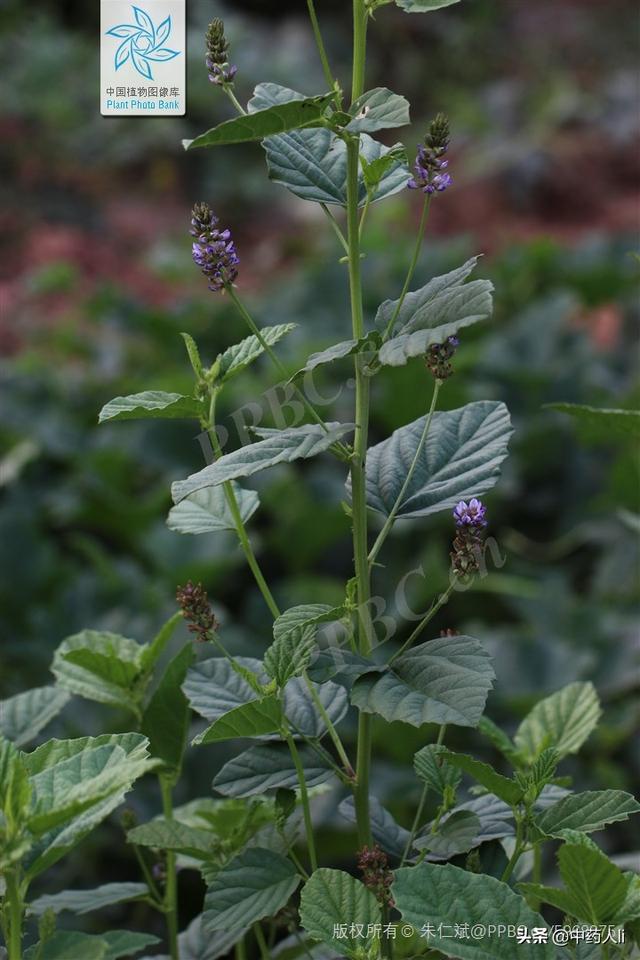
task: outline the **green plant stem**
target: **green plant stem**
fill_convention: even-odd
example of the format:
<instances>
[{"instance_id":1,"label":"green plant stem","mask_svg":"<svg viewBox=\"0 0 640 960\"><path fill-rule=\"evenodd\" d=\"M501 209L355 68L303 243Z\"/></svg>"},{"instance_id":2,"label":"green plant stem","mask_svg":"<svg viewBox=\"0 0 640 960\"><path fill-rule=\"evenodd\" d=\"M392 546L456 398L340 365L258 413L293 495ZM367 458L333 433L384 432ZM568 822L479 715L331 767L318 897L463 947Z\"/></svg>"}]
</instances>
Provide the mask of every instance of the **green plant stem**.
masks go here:
<instances>
[{"instance_id":1,"label":"green plant stem","mask_svg":"<svg viewBox=\"0 0 640 960\"><path fill-rule=\"evenodd\" d=\"M448 601L449 597L455 586L456 581L455 579L432 605L429 611L416 627L410 636L392 656L387 663L391 664L410 647L443 605Z\"/></svg>"},{"instance_id":2,"label":"green plant stem","mask_svg":"<svg viewBox=\"0 0 640 960\"><path fill-rule=\"evenodd\" d=\"M257 325L233 289L229 284L226 289L231 299L253 334L258 340L266 354L267 354L285 383L291 382L286 370L273 349L266 341ZM292 388L313 420L321 426L325 432L329 432L325 422L294 382ZM338 443L334 445L340 449L345 456L348 451L343 444Z\"/></svg>"},{"instance_id":3,"label":"green plant stem","mask_svg":"<svg viewBox=\"0 0 640 960\"><path fill-rule=\"evenodd\" d=\"M314 4L314 0L307 0L307 5L314 35L326 82L329 89L335 88L335 81L330 66L323 40Z\"/></svg>"},{"instance_id":4,"label":"green plant stem","mask_svg":"<svg viewBox=\"0 0 640 960\"><path fill-rule=\"evenodd\" d=\"M332 228L345 252L348 255L349 250L347 241L335 217L331 212L325 203L319 203L328 220Z\"/></svg>"},{"instance_id":5,"label":"green plant stem","mask_svg":"<svg viewBox=\"0 0 640 960\"><path fill-rule=\"evenodd\" d=\"M22 927L24 910L19 867L7 872L5 876L6 888L6 898L9 907L8 914L9 925L7 946L8 950L8 960L22 960Z\"/></svg>"},{"instance_id":6,"label":"green plant stem","mask_svg":"<svg viewBox=\"0 0 640 960\"><path fill-rule=\"evenodd\" d=\"M175 851L166 851L166 869L167 875L165 891L165 907L170 957L174 960L179 960L178 934L177 895L176 857ZM172 783L167 777L160 775L159 780L162 799L163 816L168 820L173 820Z\"/></svg>"},{"instance_id":7,"label":"green plant stem","mask_svg":"<svg viewBox=\"0 0 640 960\"><path fill-rule=\"evenodd\" d=\"M259 923L254 923L253 929L257 944L259 949L261 960L270 960L271 955L261 927Z\"/></svg>"},{"instance_id":8,"label":"green plant stem","mask_svg":"<svg viewBox=\"0 0 640 960\"><path fill-rule=\"evenodd\" d=\"M305 778L304 771L296 745L290 731L287 729L285 733L285 737L295 766L300 790L300 794L304 820L311 871L314 872L317 868L317 858L310 809L308 791Z\"/></svg>"},{"instance_id":9,"label":"green plant stem","mask_svg":"<svg viewBox=\"0 0 640 960\"><path fill-rule=\"evenodd\" d=\"M138 845L132 844L133 850L152 897L156 908L165 909L162 898L142 853Z\"/></svg>"},{"instance_id":10,"label":"green plant stem","mask_svg":"<svg viewBox=\"0 0 640 960\"><path fill-rule=\"evenodd\" d=\"M403 503L404 498L416 468L419 458L428 436L442 381L436 379L434 386L430 407L421 436L412 461L400 491L392 508L368 556L369 565L373 564L393 525L398 512Z\"/></svg>"},{"instance_id":11,"label":"green plant stem","mask_svg":"<svg viewBox=\"0 0 640 960\"><path fill-rule=\"evenodd\" d=\"M330 737L347 774L353 774L353 769L343 744L336 729L318 695L315 687L305 671L303 675L304 680L310 695L318 711L324 722Z\"/></svg>"},{"instance_id":12,"label":"green plant stem","mask_svg":"<svg viewBox=\"0 0 640 960\"><path fill-rule=\"evenodd\" d=\"M245 936L243 936L236 944L234 948L234 956L235 960L246 960L246 945Z\"/></svg>"},{"instance_id":13,"label":"green plant stem","mask_svg":"<svg viewBox=\"0 0 640 960\"><path fill-rule=\"evenodd\" d=\"M414 841L421 820L429 789L428 784L425 783L422 790L417 810L411 827L410 834L404 849L400 865L402 867L406 861Z\"/></svg>"},{"instance_id":14,"label":"green plant stem","mask_svg":"<svg viewBox=\"0 0 640 960\"><path fill-rule=\"evenodd\" d=\"M245 109L240 103L236 97L232 89L225 85L224 87L224 91L238 112L239 114L246 115L247 111Z\"/></svg>"},{"instance_id":15,"label":"green plant stem","mask_svg":"<svg viewBox=\"0 0 640 960\"><path fill-rule=\"evenodd\" d=\"M523 841L522 830L522 823L520 818L516 816L516 837L514 849L510 859L505 868L501 877L501 881L505 883L509 880L524 850L526 845Z\"/></svg>"},{"instance_id":16,"label":"green plant stem","mask_svg":"<svg viewBox=\"0 0 640 960\"><path fill-rule=\"evenodd\" d=\"M353 103L364 91L366 51L366 39L368 20L368 14L363 0L353 0L353 58L352 81L352 92L351 97Z\"/></svg>"},{"instance_id":17,"label":"green plant stem","mask_svg":"<svg viewBox=\"0 0 640 960\"><path fill-rule=\"evenodd\" d=\"M383 340L387 340L393 329L409 289L419 258L423 243L425 230L429 213L432 195L428 194L425 198L415 246L413 255L405 280L398 302L384 332Z\"/></svg>"}]
</instances>

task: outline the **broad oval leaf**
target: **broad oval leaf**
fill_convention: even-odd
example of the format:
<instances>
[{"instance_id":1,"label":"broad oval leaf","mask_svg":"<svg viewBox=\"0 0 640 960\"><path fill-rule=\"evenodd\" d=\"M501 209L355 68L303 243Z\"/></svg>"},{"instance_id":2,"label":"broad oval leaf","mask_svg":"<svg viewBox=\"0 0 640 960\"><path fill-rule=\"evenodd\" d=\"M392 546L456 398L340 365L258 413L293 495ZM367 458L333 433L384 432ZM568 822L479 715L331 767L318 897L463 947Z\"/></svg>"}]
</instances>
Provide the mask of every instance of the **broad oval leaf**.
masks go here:
<instances>
[{"instance_id":1,"label":"broad oval leaf","mask_svg":"<svg viewBox=\"0 0 640 960\"><path fill-rule=\"evenodd\" d=\"M99 423L111 420L116 420L160 418L181 419L187 418L200 419L205 411L202 402L194 398L175 393L170 393L159 391L147 391L137 394L117 397L107 403L102 409L99 415Z\"/></svg>"},{"instance_id":2,"label":"broad oval leaf","mask_svg":"<svg viewBox=\"0 0 640 960\"><path fill-rule=\"evenodd\" d=\"M227 496L222 485L198 490L170 509L167 519L167 526L175 532L183 534L204 534L237 529L227 501ZM233 489L243 522L247 523L259 507L259 496L257 492L240 487L238 483L233 483Z\"/></svg>"},{"instance_id":3,"label":"broad oval leaf","mask_svg":"<svg viewBox=\"0 0 640 960\"><path fill-rule=\"evenodd\" d=\"M193 709L207 720L212 722L217 720L237 707L256 700L256 691L239 672L234 670L230 662L226 658L214 657L196 664L189 669L182 688ZM236 660L240 667L253 673L259 683L267 683L269 679L263 670L261 662L252 658L237 657Z\"/></svg>"},{"instance_id":4,"label":"broad oval leaf","mask_svg":"<svg viewBox=\"0 0 640 960\"><path fill-rule=\"evenodd\" d=\"M55 913L67 911L80 915L118 903L144 898L148 895L148 888L146 883L125 882L116 882L102 885L96 888L88 889L69 889L53 895L44 895L29 903L29 913L40 917L46 910L52 909Z\"/></svg>"},{"instance_id":5,"label":"broad oval leaf","mask_svg":"<svg viewBox=\"0 0 640 960\"><path fill-rule=\"evenodd\" d=\"M323 124L326 109L332 99L333 93L320 96L293 100L276 104L230 119L189 141L182 141L185 149L259 141L271 136L289 131Z\"/></svg>"},{"instance_id":6,"label":"broad oval leaf","mask_svg":"<svg viewBox=\"0 0 640 960\"><path fill-rule=\"evenodd\" d=\"M259 699L254 699L247 703L239 705L216 720L202 733L193 740L193 744L203 744L223 741L236 738L253 738L276 732L282 727L282 709L279 697L272 695Z\"/></svg>"},{"instance_id":7,"label":"broad oval leaf","mask_svg":"<svg viewBox=\"0 0 640 960\"><path fill-rule=\"evenodd\" d=\"M447 817L440 821L435 829L426 831L417 837L414 842L414 847L418 850L428 852L428 860L446 860L462 853L466 853L478 844L477 837L481 830L481 823L479 817L473 811L465 810L459 810L452 813Z\"/></svg>"},{"instance_id":8,"label":"broad oval leaf","mask_svg":"<svg viewBox=\"0 0 640 960\"><path fill-rule=\"evenodd\" d=\"M85 630L64 640L56 650L51 669L59 685L69 691L89 699L135 711L134 689L139 696L144 690L135 687L144 672L143 656L147 647L139 644L134 640L104 631Z\"/></svg>"},{"instance_id":9,"label":"broad oval leaf","mask_svg":"<svg viewBox=\"0 0 640 960\"><path fill-rule=\"evenodd\" d=\"M497 924L518 927L548 929L544 919L530 908L522 897L518 895L506 884L490 876L472 873L448 864L444 866L424 863L418 866L398 869L391 890L396 906L404 920L424 935L423 939L429 946L441 951L447 956L469 960L555 960L556 954L550 936L546 944L519 944L515 938L498 935ZM456 924L476 926L487 931L484 937L476 939L455 937L448 935ZM493 932L489 932L490 925L495 925Z\"/></svg>"},{"instance_id":10,"label":"broad oval leaf","mask_svg":"<svg viewBox=\"0 0 640 960\"><path fill-rule=\"evenodd\" d=\"M570 684L537 703L520 725L514 737L515 744L523 760L527 763L533 762L545 748L554 748L560 756L577 752L598 724L601 714L601 710L597 692L591 682L576 682Z\"/></svg>"},{"instance_id":11,"label":"broad oval leaf","mask_svg":"<svg viewBox=\"0 0 640 960\"><path fill-rule=\"evenodd\" d=\"M384 87L378 87L364 93L350 106L349 113L353 118L345 129L351 133L374 132L380 130L402 126L410 123L409 103L404 97L396 94Z\"/></svg>"},{"instance_id":12,"label":"broad oval leaf","mask_svg":"<svg viewBox=\"0 0 640 960\"><path fill-rule=\"evenodd\" d=\"M373 894L360 881L343 871L325 868L317 869L302 888L300 902L300 917L302 926L311 937L324 943L336 950L341 956L345 951L349 956L354 954L365 955L366 946L372 947L376 941L371 933L367 934L377 924L381 924L381 910ZM364 936L336 937L336 930L341 926L346 926L348 931L355 924L362 926Z\"/></svg>"},{"instance_id":13,"label":"broad oval leaf","mask_svg":"<svg viewBox=\"0 0 640 960\"><path fill-rule=\"evenodd\" d=\"M235 450L182 481L175 482L172 486L172 498L177 503L195 491L241 477L246 477L277 464L312 457L327 449L343 436L353 430L353 424L326 423L324 427L319 424L311 424L279 430L265 429L256 429L255 433L263 439Z\"/></svg>"},{"instance_id":14,"label":"broad oval leaf","mask_svg":"<svg viewBox=\"0 0 640 960\"><path fill-rule=\"evenodd\" d=\"M70 699L70 694L63 689L53 686L45 686L23 692L0 702L0 735L13 742L16 747L20 747L34 739L41 730L59 713Z\"/></svg>"},{"instance_id":15,"label":"broad oval leaf","mask_svg":"<svg viewBox=\"0 0 640 960\"><path fill-rule=\"evenodd\" d=\"M626 820L631 815L640 812L640 804L631 794L618 790L601 790L570 794L545 809L534 818L535 825L544 835L562 838L565 830L575 830L588 833L600 830L609 823Z\"/></svg>"},{"instance_id":16,"label":"broad oval leaf","mask_svg":"<svg viewBox=\"0 0 640 960\"><path fill-rule=\"evenodd\" d=\"M494 486L499 476L500 466L507 455L507 446L512 433L511 421L506 407L502 402L480 401L452 411L434 413L427 439L422 446L414 472L396 516L400 518L417 518L452 508L461 499L479 495ZM395 431L389 438L374 446L367 452L367 502L369 507L387 517L391 511L399 495L419 445L427 418L421 418Z\"/></svg>"},{"instance_id":17,"label":"broad oval leaf","mask_svg":"<svg viewBox=\"0 0 640 960\"><path fill-rule=\"evenodd\" d=\"M284 907L300 882L296 868L290 860L271 850L254 847L245 850L220 870L207 890L202 917L202 929L208 934L216 931L239 932L263 918L273 916Z\"/></svg>"},{"instance_id":18,"label":"broad oval leaf","mask_svg":"<svg viewBox=\"0 0 640 960\"><path fill-rule=\"evenodd\" d=\"M365 713L377 713L390 722L399 720L417 726L428 723L476 726L483 712L488 693L495 675L490 663L490 655L479 641L466 636L440 638L424 643L397 658L387 673L363 675L354 683L351 696L352 703Z\"/></svg>"},{"instance_id":19,"label":"broad oval leaf","mask_svg":"<svg viewBox=\"0 0 640 960\"><path fill-rule=\"evenodd\" d=\"M268 790L274 790L281 787L295 789L298 785L297 773L286 744L278 743L267 743L254 746L226 763L213 780L213 789L224 795L232 797L245 797L259 795ZM304 769L307 786L312 787L326 782L332 775L332 769L325 760L309 747L302 747L299 752Z\"/></svg>"},{"instance_id":20,"label":"broad oval leaf","mask_svg":"<svg viewBox=\"0 0 640 960\"><path fill-rule=\"evenodd\" d=\"M392 338L383 343L379 352L379 360L384 365L399 366L405 364L412 357L423 356L432 344L441 343L461 329L488 317L492 311L492 284L486 280L464 282L477 263L478 257L473 257L461 267L445 275L434 278L420 290L407 294L392 327ZM385 301L380 307L376 316L376 326L385 331L394 318L399 301Z\"/></svg>"},{"instance_id":21,"label":"broad oval leaf","mask_svg":"<svg viewBox=\"0 0 640 960\"><path fill-rule=\"evenodd\" d=\"M314 702L303 678L294 676L286 684L283 698L285 714L291 726L294 737L303 736L310 739L319 739L327 733L326 723ZM316 695L331 723L335 725L344 717L349 704L347 691L343 687L329 681L321 684L311 683Z\"/></svg>"},{"instance_id":22,"label":"broad oval leaf","mask_svg":"<svg viewBox=\"0 0 640 960\"><path fill-rule=\"evenodd\" d=\"M218 842L218 838L212 832L183 823L176 819L171 820L159 818L137 826L127 832L128 842L155 849L176 851L198 859L207 859L211 856Z\"/></svg>"},{"instance_id":23,"label":"broad oval leaf","mask_svg":"<svg viewBox=\"0 0 640 960\"><path fill-rule=\"evenodd\" d=\"M270 178L286 187L297 196L311 201L346 206L347 160L346 143L327 129L308 129L269 138L264 142ZM384 171L371 200L380 200L405 188L410 175L401 143L388 148L362 132L360 136L360 155L370 164L392 153L395 161ZM249 110L261 109L270 104L300 100L304 95L273 83L258 84L248 105ZM359 174L359 204L363 204L368 197L364 177Z\"/></svg>"}]
</instances>

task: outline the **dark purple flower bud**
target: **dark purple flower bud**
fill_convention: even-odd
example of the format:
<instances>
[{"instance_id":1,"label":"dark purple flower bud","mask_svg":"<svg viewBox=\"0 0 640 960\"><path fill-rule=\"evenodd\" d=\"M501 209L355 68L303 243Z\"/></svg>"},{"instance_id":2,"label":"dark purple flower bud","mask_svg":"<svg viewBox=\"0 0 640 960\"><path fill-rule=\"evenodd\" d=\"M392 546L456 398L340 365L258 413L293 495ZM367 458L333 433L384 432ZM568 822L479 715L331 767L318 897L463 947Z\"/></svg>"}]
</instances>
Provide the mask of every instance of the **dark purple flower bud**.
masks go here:
<instances>
[{"instance_id":1,"label":"dark purple flower bud","mask_svg":"<svg viewBox=\"0 0 640 960\"><path fill-rule=\"evenodd\" d=\"M207 51L206 62L210 80L213 84L224 86L232 83L237 71L237 67L229 63L228 59L229 43L224 34L224 22L216 17L209 25L206 36L206 43Z\"/></svg>"},{"instance_id":2,"label":"dark purple flower bud","mask_svg":"<svg viewBox=\"0 0 640 960\"><path fill-rule=\"evenodd\" d=\"M237 279L239 260L229 229L217 230L218 219L206 203L198 203L193 207L190 233L195 238L192 247L193 260L209 281L209 287L212 291L217 292L232 284Z\"/></svg>"},{"instance_id":3,"label":"dark purple flower bud","mask_svg":"<svg viewBox=\"0 0 640 960\"><path fill-rule=\"evenodd\" d=\"M487 526L486 515L486 508L480 500L476 498L472 498L469 502L461 501L454 507L453 516L457 527L471 527L479 529Z\"/></svg>"},{"instance_id":4,"label":"dark purple flower bud","mask_svg":"<svg viewBox=\"0 0 640 960\"><path fill-rule=\"evenodd\" d=\"M408 189L420 189L427 194L432 194L446 190L454 181L449 173L445 172L449 161L441 159L448 150L449 140L449 127L447 118L442 114L438 114L431 123L423 144L418 146L418 151L414 167L415 174L407 183Z\"/></svg>"},{"instance_id":5,"label":"dark purple flower bud","mask_svg":"<svg viewBox=\"0 0 640 960\"><path fill-rule=\"evenodd\" d=\"M189 631L195 634L198 641L203 642L211 640L212 634L218 630L218 624L212 611L207 593L201 583L195 585L190 581L183 587L179 587L176 593L176 599L188 624Z\"/></svg>"},{"instance_id":6,"label":"dark purple flower bud","mask_svg":"<svg viewBox=\"0 0 640 960\"><path fill-rule=\"evenodd\" d=\"M394 907L394 902L391 896L390 889L393 879L393 874L389 867L387 856L376 843L373 847L364 847L359 851L358 860L358 867L361 872L364 885L368 887L382 906Z\"/></svg>"},{"instance_id":7,"label":"dark purple flower bud","mask_svg":"<svg viewBox=\"0 0 640 960\"><path fill-rule=\"evenodd\" d=\"M444 381L453 375L453 369L451 361L460 342L458 336L450 336L441 344L434 344L430 346L425 355L425 364L430 371L437 380Z\"/></svg>"}]
</instances>

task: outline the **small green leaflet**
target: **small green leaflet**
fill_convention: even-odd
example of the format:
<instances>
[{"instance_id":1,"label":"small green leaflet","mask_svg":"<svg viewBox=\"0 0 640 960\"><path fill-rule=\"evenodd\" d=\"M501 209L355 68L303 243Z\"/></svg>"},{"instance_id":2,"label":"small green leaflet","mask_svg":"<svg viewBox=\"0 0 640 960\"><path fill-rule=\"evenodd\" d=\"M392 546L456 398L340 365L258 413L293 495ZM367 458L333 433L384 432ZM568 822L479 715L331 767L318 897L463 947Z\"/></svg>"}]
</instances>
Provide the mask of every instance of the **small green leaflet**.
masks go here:
<instances>
[{"instance_id":1,"label":"small green leaflet","mask_svg":"<svg viewBox=\"0 0 640 960\"><path fill-rule=\"evenodd\" d=\"M149 738L151 755L160 759L176 775L180 770L182 763L190 717L190 706L181 688L187 671L193 662L195 655L192 644L188 643L168 664L155 692L145 709L140 730Z\"/></svg>"},{"instance_id":2,"label":"small green leaflet","mask_svg":"<svg viewBox=\"0 0 640 960\"><path fill-rule=\"evenodd\" d=\"M194 745L227 740L237 738L252 738L279 731L282 725L282 708L279 698L273 694L258 700L254 700L236 707L216 720L202 733L193 740Z\"/></svg>"},{"instance_id":3,"label":"small green leaflet","mask_svg":"<svg viewBox=\"0 0 640 960\"><path fill-rule=\"evenodd\" d=\"M270 850L253 847L242 852L219 872L207 890L202 919L202 927L205 933L209 934L215 931L239 932L263 918L273 916L284 907L301 881L296 869L290 860L279 854Z\"/></svg>"},{"instance_id":4,"label":"small green leaflet","mask_svg":"<svg viewBox=\"0 0 640 960\"><path fill-rule=\"evenodd\" d=\"M404 921L420 932L428 926L424 942L448 956L468 960L556 960L555 948L550 940L542 944L517 944L514 939L497 935L497 924L547 929L546 923L540 915L529 908L526 902L507 885L490 876L472 873L451 865L439 865L423 863L416 867L397 869L391 891L394 901ZM468 924L471 929L477 924L486 934L477 939L446 936L455 924ZM493 933L489 932L490 925L495 925Z\"/></svg>"},{"instance_id":5,"label":"small green leaflet","mask_svg":"<svg viewBox=\"0 0 640 960\"><path fill-rule=\"evenodd\" d=\"M136 711L136 701L144 691L142 682L146 672L143 658L146 648L134 640L104 631L85 630L64 640L55 653L51 669L61 687L80 696L129 710Z\"/></svg>"},{"instance_id":6,"label":"small green leaflet","mask_svg":"<svg viewBox=\"0 0 640 960\"><path fill-rule=\"evenodd\" d=\"M267 137L306 127L323 125L326 110L333 97L333 93L291 101L270 106L263 110L254 111L228 120L192 140L183 140L184 149L243 143L262 140Z\"/></svg>"},{"instance_id":7,"label":"small green leaflet","mask_svg":"<svg viewBox=\"0 0 640 960\"><path fill-rule=\"evenodd\" d=\"M444 751L439 755L448 763L466 772L485 788L511 806L518 804L522 800L523 790L516 782L498 773L488 764L477 760L469 755L454 753L450 751Z\"/></svg>"},{"instance_id":8,"label":"small green leaflet","mask_svg":"<svg viewBox=\"0 0 640 960\"><path fill-rule=\"evenodd\" d=\"M476 726L483 712L487 696L495 676L490 663L490 655L479 641L467 636L456 636L435 639L422 644L397 658L388 672L366 674L360 677L353 686L351 697L352 703L365 713L377 713L390 722L400 720L415 726L430 723Z\"/></svg>"},{"instance_id":9,"label":"small green leaflet","mask_svg":"<svg viewBox=\"0 0 640 960\"><path fill-rule=\"evenodd\" d=\"M40 731L59 713L70 699L70 694L63 689L53 686L44 686L23 692L0 702L0 734L13 742L16 747L21 747L35 738Z\"/></svg>"},{"instance_id":10,"label":"small green leaflet","mask_svg":"<svg viewBox=\"0 0 640 960\"><path fill-rule=\"evenodd\" d=\"M102 409L99 415L99 423L111 420L150 419L166 418L173 419L200 419L205 413L203 404L200 400L179 394L159 391L146 391L141 393L127 396L117 397L107 403Z\"/></svg>"},{"instance_id":11,"label":"small green leaflet","mask_svg":"<svg viewBox=\"0 0 640 960\"><path fill-rule=\"evenodd\" d=\"M460 770L450 764L445 762L442 755L448 752L445 747L437 744L429 744L422 748L414 755L413 764L416 775L438 795L442 797L448 788L456 789L460 781L462 775Z\"/></svg>"},{"instance_id":12,"label":"small green leaflet","mask_svg":"<svg viewBox=\"0 0 640 960\"><path fill-rule=\"evenodd\" d=\"M373 947L376 942L371 934L367 937L367 930L382 922L380 908L372 893L361 882L344 871L321 868L314 872L302 889L300 903L300 918L303 927L313 939L323 942L341 955L345 952L349 956L365 956L366 946ZM340 925L346 925L349 930L352 924L362 925L364 936L350 936L338 939L334 934Z\"/></svg>"},{"instance_id":13,"label":"small green leaflet","mask_svg":"<svg viewBox=\"0 0 640 960\"><path fill-rule=\"evenodd\" d=\"M379 87L366 92L355 101L350 108L349 113L353 118L346 127L347 131L351 133L373 132L384 129L402 126L410 123L409 108L409 102L404 98L383 87Z\"/></svg>"},{"instance_id":14,"label":"small green leaflet","mask_svg":"<svg viewBox=\"0 0 640 960\"><path fill-rule=\"evenodd\" d=\"M601 715L599 699L593 684L589 682L574 682L537 703L520 725L514 737L514 742L522 760L528 764L536 759L545 748L552 747L562 756L577 752L597 725Z\"/></svg>"},{"instance_id":15,"label":"small green leaflet","mask_svg":"<svg viewBox=\"0 0 640 960\"><path fill-rule=\"evenodd\" d=\"M312 354L305 365L293 375L290 382L315 369L319 366L324 365L354 354L371 352L372 358L381 341L380 334L374 331L358 340L354 339L340 342L329 347L322 351Z\"/></svg>"},{"instance_id":16,"label":"small green leaflet","mask_svg":"<svg viewBox=\"0 0 640 960\"><path fill-rule=\"evenodd\" d=\"M269 676L276 680L279 687L283 687L291 677L301 675L309 665L315 645L318 624L339 618L343 612L343 608L334 608L321 604L297 606L289 609L274 621L274 641L265 653L264 667Z\"/></svg>"},{"instance_id":17,"label":"small green leaflet","mask_svg":"<svg viewBox=\"0 0 640 960\"><path fill-rule=\"evenodd\" d=\"M428 852L430 860L445 860L462 853L468 852L473 846L477 845L477 837L481 830L481 823L479 817L474 812L467 810L459 810L442 820L434 830L425 832L417 837L414 842L415 849Z\"/></svg>"},{"instance_id":18,"label":"small green leaflet","mask_svg":"<svg viewBox=\"0 0 640 960\"><path fill-rule=\"evenodd\" d=\"M264 352L264 348L257 336L251 336L228 348L219 356L214 364L217 369L216 382L225 382L237 375L248 366ZM297 326L294 322L261 328L260 334L265 343L271 347Z\"/></svg>"},{"instance_id":19,"label":"small green leaflet","mask_svg":"<svg viewBox=\"0 0 640 960\"><path fill-rule=\"evenodd\" d=\"M96 888L89 889L67 890L51 895L44 895L31 902L29 906L29 913L40 917L45 911L50 909L57 913L67 911L80 915L118 903L146 897L148 893L147 883L122 882L120 883L109 883Z\"/></svg>"},{"instance_id":20,"label":"small green leaflet","mask_svg":"<svg viewBox=\"0 0 640 960\"><path fill-rule=\"evenodd\" d=\"M217 839L214 834L206 830L189 826L177 820L170 820L159 818L136 827L128 831L127 838L130 843L155 849L172 850L197 858L205 859L210 856L217 843Z\"/></svg>"},{"instance_id":21,"label":"small green leaflet","mask_svg":"<svg viewBox=\"0 0 640 960\"><path fill-rule=\"evenodd\" d=\"M327 449L343 436L353 430L353 424L326 423L324 427L319 424L312 424L280 430L256 429L255 433L263 439L232 452L182 481L175 482L172 486L172 498L177 503L195 491L241 477L246 477L280 463L309 458Z\"/></svg>"},{"instance_id":22,"label":"small green leaflet","mask_svg":"<svg viewBox=\"0 0 640 960\"><path fill-rule=\"evenodd\" d=\"M562 838L565 830L577 830L587 834L601 829L609 823L626 820L630 815L640 812L640 804L631 794L618 790L603 790L569 794L534 817L534 824L544 836Z\"/></svg>"},{"instance_id":23,"label":"small green leaflet","mask_svg":"<svg viewBox=\"0 0 640 960\"><path fill-rule=\"evenodd\" d=\"M226 530L236 531L236 526L227 501L227 495L223 486L216 486L198 490L170 509L167 519L167 526L174 532L193 535L219 532ZM247 523L259 507L259 496L257 492L245 489L234 481L233 489L243 522Z\"/></svg>"},{"instance_id":24,"label":"small green leaflet","mask_svg":"<svg viewBox=\"0 0 640 960\"><path fill-rule=\"evenodd\" d=\"M367 454L367 505L385 517L389 515L403 487L407 473L419 447L420 451L414 471L396 517L416 518L453 508L459 500L479 495L494 486L499 477L501 464L506 457L512 428L508 410L502 402L478 401L452 411L434 413L426 442L421 444L426 417L421 418L395 431L389 438L370 448Z\"/></svg>"}]
</instances>

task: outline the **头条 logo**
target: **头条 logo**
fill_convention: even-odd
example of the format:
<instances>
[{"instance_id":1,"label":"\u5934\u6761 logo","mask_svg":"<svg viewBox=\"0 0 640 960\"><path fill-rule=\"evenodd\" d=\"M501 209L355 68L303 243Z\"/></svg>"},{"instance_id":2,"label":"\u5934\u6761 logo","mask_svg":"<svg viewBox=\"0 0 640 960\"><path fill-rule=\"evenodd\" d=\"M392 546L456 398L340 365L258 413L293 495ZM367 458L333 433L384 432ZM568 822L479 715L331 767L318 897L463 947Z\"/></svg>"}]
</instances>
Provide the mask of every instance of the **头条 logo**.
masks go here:
<instances>
[{"instance_id":1,"label":"\u5934\u6761 logo","mask_svg":"<svg viewBox=\"0 0 640 960\"><path fill-rule=\"evenodd\" d=\"M164 46L171 33L172 27L171 16L166 17L156 28L150 15L140 7L132 5L135 23L121 23L107 30L106 34L123 40L115 51L114 59L115 69L118 70L129 61L136 71L148 80L153 80L152 63L172 60L181 52Z\"/></svg>"}]
</instances>

